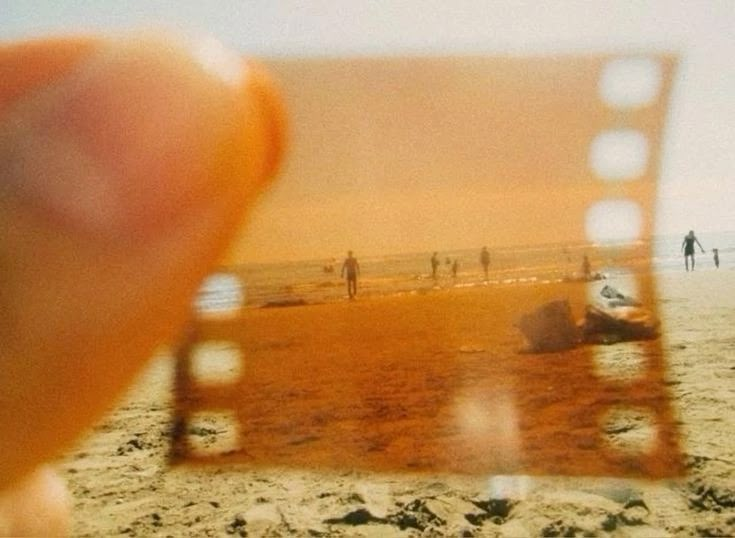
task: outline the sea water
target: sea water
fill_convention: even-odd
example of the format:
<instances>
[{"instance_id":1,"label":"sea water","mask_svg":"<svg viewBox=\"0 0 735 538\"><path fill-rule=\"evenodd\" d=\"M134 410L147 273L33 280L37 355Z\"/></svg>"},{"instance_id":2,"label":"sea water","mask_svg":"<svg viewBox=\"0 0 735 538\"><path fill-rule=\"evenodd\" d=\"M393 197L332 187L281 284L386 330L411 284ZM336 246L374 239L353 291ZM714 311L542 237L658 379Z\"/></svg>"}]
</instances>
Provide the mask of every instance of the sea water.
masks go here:
<instances>
[{"instance_id":1,"label":"sea water","mask_svg":"<svg viewBox=\"0 0 735 538\"><path fill-rule=\"evenodd\" d=\"M424 293L435 290L494 285L540 284L582 279L582 258L588 255L593 273L605 278L613 278L652 267L655 272L683 270L682 235L657 236L650 244L640 241L634 243L597 245L588 243L511 246L490 249L490 266L487 280L480 262L480 248L437 251L440 263L434 279L430 261L433 252L400 253L366 256L355 253L359 263L358 296L364 298L380 296ZM246 307L283 304L324 303L344 300L347 294L345 282L340 273L342 260L326 256L322 259L237 265L220 269L220 275L204 284L197 305L204 307L230 306L240 301ZM697 269L714 269L711 248L719 248L722 269L726 270L735 254L735 232L700 234L699 239L706 250L706 254L697 253ZM456 277L451 269L456 259L458 267Z\"/></svg>"}]
</instances>

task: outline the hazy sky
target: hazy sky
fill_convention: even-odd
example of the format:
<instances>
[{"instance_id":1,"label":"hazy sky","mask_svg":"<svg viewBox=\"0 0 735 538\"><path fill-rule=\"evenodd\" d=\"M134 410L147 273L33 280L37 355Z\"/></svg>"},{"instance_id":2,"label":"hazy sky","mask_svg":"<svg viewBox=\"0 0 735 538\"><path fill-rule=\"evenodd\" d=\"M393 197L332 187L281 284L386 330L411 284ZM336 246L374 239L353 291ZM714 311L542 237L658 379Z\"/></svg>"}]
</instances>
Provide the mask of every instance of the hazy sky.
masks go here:
<instances>
[{"instance_id":1,"label":"hazy sky","mask_svg":"<svg viewBox=\"0 0 735 538\"><path fill-rule=\"evenodd\" d=\"M590 1L543 2L500 1L496 2L458 0L452 3L435 0L391 2L271 1L126 1L120 0L23 2L0 0L0 38L7 39L50 33L123 29L160 25L215 35L232 47L249 54L272 56L325 56L387 54L535 54L654 50L679 52L682 57L675 82L664 145L656 227L658 233L684 233L692 227L704 238L707 231L735 229L735 180L735 71L732 58L735 53L735 1L702 1L600 2Z\"/></svg>"},{"instance_id":2,"label":"hazy sky","mask_svg":"<svg viewBox=\"0 0 735 538\"><path fill-rule=\"evenodd\" d=\"M609 61L601 57L479 57L460 56L439 58L388 58L287 60L271 61L270 66L282 84L292 123L292 142L282 176L257 209L239 249L245 259L305 259L335 255L353 248L364 254L392 253L580 241L585 239L588 208L605 195L605 184L618 187L653 183L651 173L627 182L604 182L593 174L589 165L590 145L602 128L630 125L630 121L609 109L600 98L599 79ZM645 109L649 123L640 126L652 140L666 112L663 98L658 106ZM653 196L638 200L643 207L653 208Z\"/></svg>"}]
</instances>

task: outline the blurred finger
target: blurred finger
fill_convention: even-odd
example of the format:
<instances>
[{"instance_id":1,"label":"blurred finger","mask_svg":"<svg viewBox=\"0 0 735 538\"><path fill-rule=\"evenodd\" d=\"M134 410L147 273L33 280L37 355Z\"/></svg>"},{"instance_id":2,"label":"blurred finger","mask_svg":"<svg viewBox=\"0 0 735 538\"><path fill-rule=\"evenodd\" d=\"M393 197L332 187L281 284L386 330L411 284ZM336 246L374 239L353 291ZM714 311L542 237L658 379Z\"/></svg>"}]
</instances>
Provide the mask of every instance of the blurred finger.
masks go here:
<instances>
[{"instance_id":1,"label":"blurred finger","mask_svg":"<svg viewBox=\"0 0 735 538\"><path fill-rule=\"evenodd\" d=\"M248 206L273 172L281 150L282 118L275 92L259 68L227 53L213 41L181 44L149 38L77 46L65 72L53 71L52 80L0 102L0 272L3 284L0 293L0 423L0 489L60 449L99 416L130 380L157 344L172 337L186 319L190 302L199 282L229 242ZM11 73L12 54L0 53L0 72Z\"/></svg>"}]
</instances>

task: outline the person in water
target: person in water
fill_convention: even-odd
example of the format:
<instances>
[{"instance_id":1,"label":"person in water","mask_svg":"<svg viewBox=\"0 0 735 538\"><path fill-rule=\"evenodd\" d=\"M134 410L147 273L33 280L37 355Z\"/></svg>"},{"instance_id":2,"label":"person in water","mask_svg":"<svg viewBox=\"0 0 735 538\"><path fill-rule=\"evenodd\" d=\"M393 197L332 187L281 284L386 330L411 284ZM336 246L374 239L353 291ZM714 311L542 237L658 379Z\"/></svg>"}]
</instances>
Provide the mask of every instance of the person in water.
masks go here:
<instances>
[{"instance_id":1,"label":"person in water","mask_svg":"<svg viewBox=\"0 0 735 538\"><path fill-rule=\"evenodd\" d=\"M432 256L430 261L432 270L432 278L435 279L437 278L437 270L440 264L440 263L437 252L434 252Z\"/></svg>"},{"instance_id":2,"label":"person in water","mask_svg":"<svg viewBox=\"0 0 735 538\"><path fill-rule=\"evenodd\" d=\"M334 271L334 266L336 261L333 257L330 261L323 266L323 272L329 274L333 273Z\"/></svg>"},{"instance_id":3,"label":"person in water","mask_svg":"<svg viewBox=\"0 0 735 538\"><path fill-rule=\"evenodd\" d=\"M691 270L694 271L695 266L694 247L695 242L699 247L702 253L705 253L705 251L701 244L696 237L693 230L690 230L688 234L684 238L681 248L684 252L686 270L689 271L689 258L691 258Z\"/></svg>"},{"instance_id":4,"label":"person in water","mask_svg":"<svg viewBox=\"0 0 735 538\"><path fill-rule=\"evenodd\" d=\"M480 261L483 268L485 277L485 281L487 281L489 277L488 275L490 260L490 256L486 246L482 248L480 256Z\"/></svg>"},{"instance_id":5,"label":"person in water","mask_svg":"<svg viewBox=\"0 0 735 538\"><path fill-rule=\"evenodd\" d=\"M341 271L341 277L345 277L346 274L348 297L353 300L357 293L357 278L360 273L359 263L356 258L353 257L353 252L349 250L348 256L344 261Z\"/></svg>"},{"instance_id":6,"label":"person in water","mask_svg":"<svg viewBox=\"0 0 735 538\"><path fill-rule=\"evenodd\" d=\"M455 259L452 265L451 269L452 273L452 277L456 279L458 271L459 263L458 264L458 259Z\"/></svg>"}]
</instances>

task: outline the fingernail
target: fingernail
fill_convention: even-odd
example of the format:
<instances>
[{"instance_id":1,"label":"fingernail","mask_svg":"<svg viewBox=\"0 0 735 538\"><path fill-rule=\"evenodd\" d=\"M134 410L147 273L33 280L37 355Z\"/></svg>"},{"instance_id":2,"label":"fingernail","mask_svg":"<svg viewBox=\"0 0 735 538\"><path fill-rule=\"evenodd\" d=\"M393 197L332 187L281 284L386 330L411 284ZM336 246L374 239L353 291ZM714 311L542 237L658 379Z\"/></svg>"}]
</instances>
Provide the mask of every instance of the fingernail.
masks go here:
<instances>
[{"instance_id":1,"label":"fingernail","mask_svg":"<svg viewBox=\"0 0 735 538\"><path fill-rule=\"evenodd\" d=\"M225 192L233 181L253 181L251 169L235 170L221 161L233 155L233 144L243 144L242 129L253 109L244 102L242 87L248 75L242 61L212 40L188 43L144 37L103 44L64 77L6 108L0 122L0 193L14 197L37 212L40 218L51 219L55 224L80 228L91 234L141 236L160 231Z\"/></svg>"}]
</instances>

